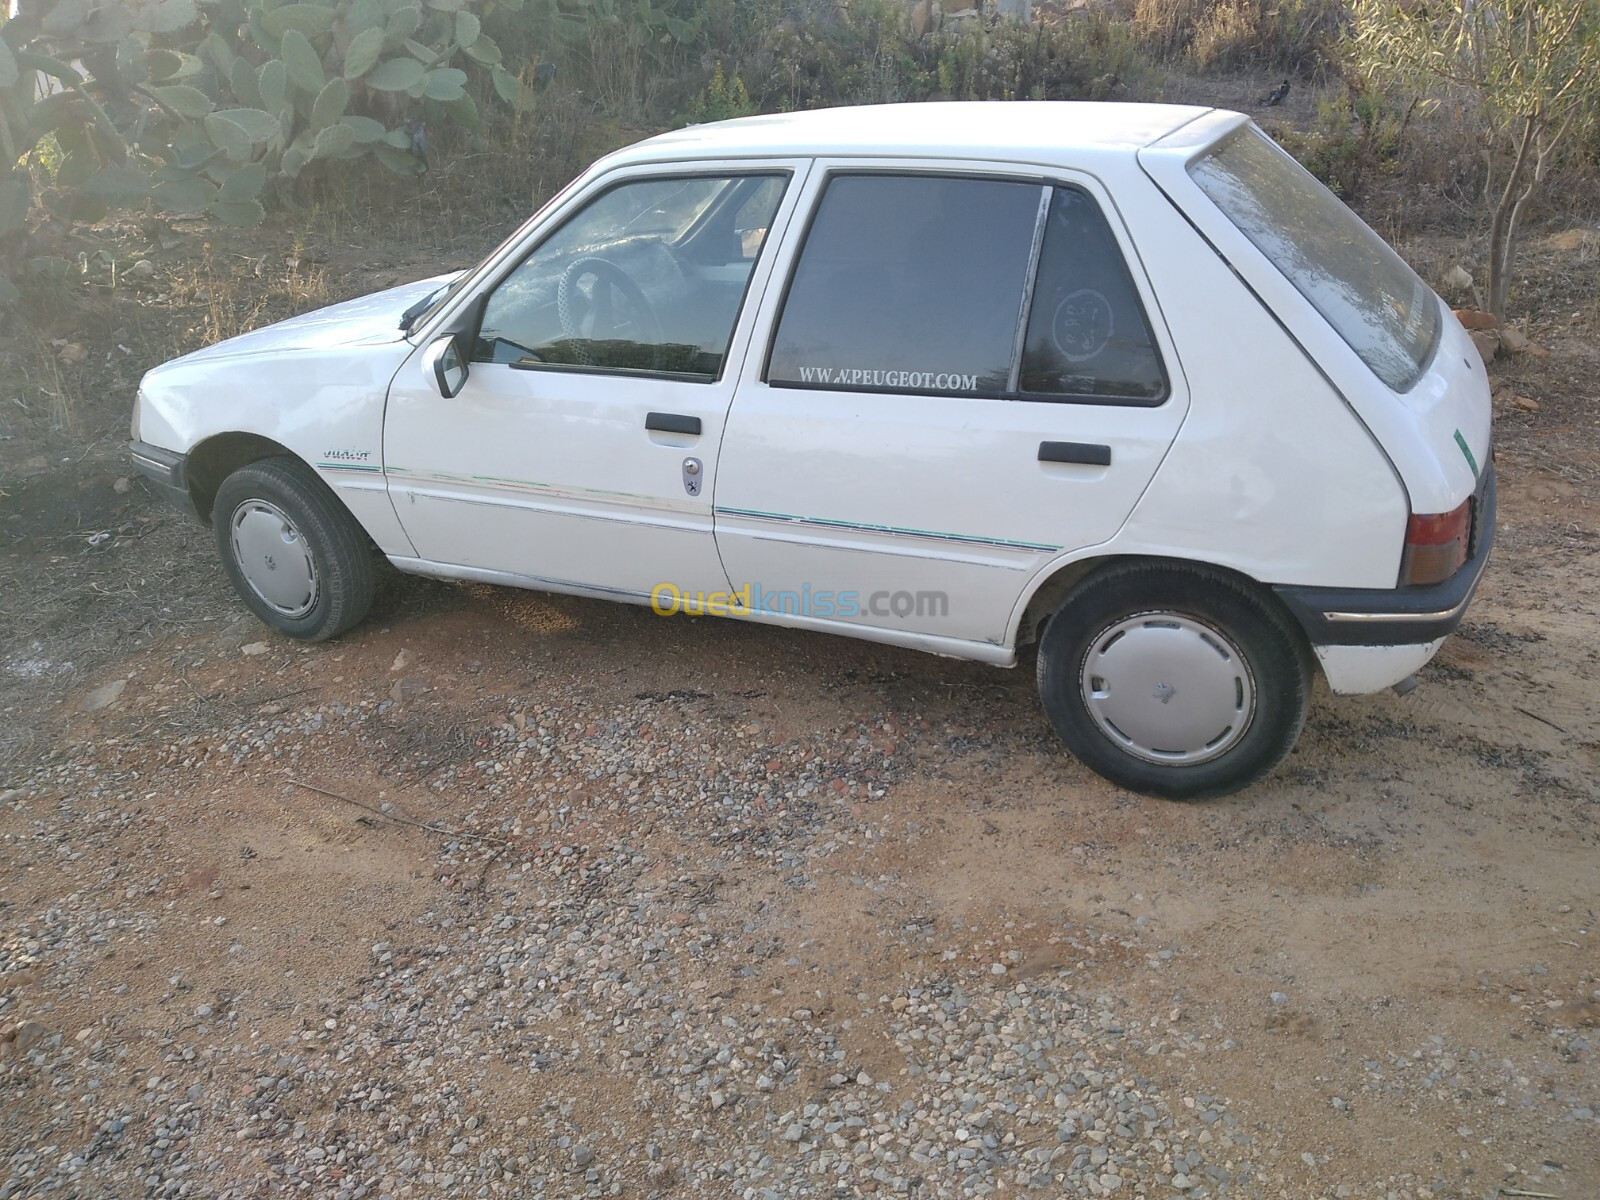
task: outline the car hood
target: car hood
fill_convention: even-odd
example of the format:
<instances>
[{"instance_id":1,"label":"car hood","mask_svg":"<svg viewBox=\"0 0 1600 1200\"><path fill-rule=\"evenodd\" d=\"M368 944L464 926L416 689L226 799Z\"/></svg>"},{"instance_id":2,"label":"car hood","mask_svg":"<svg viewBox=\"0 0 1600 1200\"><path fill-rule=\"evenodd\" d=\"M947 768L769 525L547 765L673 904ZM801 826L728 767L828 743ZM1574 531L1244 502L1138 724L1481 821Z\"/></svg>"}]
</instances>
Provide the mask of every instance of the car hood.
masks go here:
<instances>
[{"instance_id":1,"label":"car hood","mask_svg":"<svg viewBox=\"0 0 1600 1200\"><path fill-rule=\"evenodd\" d=\"M459 271L399 286L326 307L228 339L171 361L177 364L313 349L325 350L401 341L405 337L399 327L400 316L412 305L457 277Z\"/></svg>"}]
</instances>

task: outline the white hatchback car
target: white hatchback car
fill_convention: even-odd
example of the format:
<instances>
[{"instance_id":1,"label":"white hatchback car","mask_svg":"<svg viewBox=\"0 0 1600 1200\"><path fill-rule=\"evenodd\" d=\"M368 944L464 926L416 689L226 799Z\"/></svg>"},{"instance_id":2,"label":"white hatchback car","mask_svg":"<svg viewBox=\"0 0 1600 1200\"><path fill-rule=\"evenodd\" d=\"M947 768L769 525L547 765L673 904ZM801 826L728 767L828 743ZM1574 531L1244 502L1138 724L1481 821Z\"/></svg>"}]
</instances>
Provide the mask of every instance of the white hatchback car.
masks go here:
<instances>
[{"instance_id":1,"label":"white hatchback car","mask_svg":"<svg viewBox=\"0 0 1600 1200\"><path fill-rule=\"evenodd\" d=\"M662 134L599 161L474 269L337 305L180 357L144 377L134 416L134 460L146 476L212 522L225 570L257 616L292 637L326 639L362 619L374 590L374 549L403 571L594 596L840 633L1008 667L1035 641L1042 704L1063 741L1094 770L1131 789L1180 798L1223 793L1263 776L1293 747L1318 667L1336 693L1366 693L1408 681L1459 622L1488 556L1495 508L1489 388L1474 347L1442 302L1388 246L1241 114L1187 106L1047 103L890 105L749 118Z\"/></svg>"}]
</instances>

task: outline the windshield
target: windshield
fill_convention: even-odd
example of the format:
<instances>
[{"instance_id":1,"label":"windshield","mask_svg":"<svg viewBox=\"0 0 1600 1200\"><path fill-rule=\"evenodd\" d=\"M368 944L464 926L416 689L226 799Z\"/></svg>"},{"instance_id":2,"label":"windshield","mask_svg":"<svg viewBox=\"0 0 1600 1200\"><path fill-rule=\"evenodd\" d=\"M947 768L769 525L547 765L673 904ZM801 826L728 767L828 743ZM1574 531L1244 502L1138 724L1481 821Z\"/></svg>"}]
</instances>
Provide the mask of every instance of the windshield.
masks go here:
<instances>
[{"instance_id":1,"label":"windshield","mask_svg":"<svg viewBox=\"0 0 1600 1200\"><path fill-rule=\"evenodd\" d=\"M1396 253L1331 192L1261 132L1246 125L1189 166L1195 182L1318 311L1382 381L1395 391L1407 391L1417 380L1429 360L1440 329L1440 303L1434 293Z\"/></svg>"}]
</instances>

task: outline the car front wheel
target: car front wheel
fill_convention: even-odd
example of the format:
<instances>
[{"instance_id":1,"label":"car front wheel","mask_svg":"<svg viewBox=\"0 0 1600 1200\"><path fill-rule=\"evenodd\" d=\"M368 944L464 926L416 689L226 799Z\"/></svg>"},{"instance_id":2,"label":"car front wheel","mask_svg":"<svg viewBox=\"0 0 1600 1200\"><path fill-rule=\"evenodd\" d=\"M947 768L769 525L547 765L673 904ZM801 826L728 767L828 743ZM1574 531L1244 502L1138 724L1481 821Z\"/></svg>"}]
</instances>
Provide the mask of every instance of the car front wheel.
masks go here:
<instances>
[{"instance_id":1,"label":"car front wheel","mask_svg":"<svg viewBox=\"0 0 1600 1200\"><path fill-rule=\"evenodd\" d=\"M213 529L224 567L237 592L262 622L292 637L313 642L330 638L357 624L369 610L375 589L374 556L363 530L317 475L302 463L287 457L255 461L231 473L219 488L213 507Z\"/></svg>"},{"instance_id":2,"label":"car front wheel","mask_svg":"<svg viewBox=\"0 0 1600 1200\"><path fill-rule=\"evenodd\" d=\"M1038 654L1038 683L1043 707L1063 743L1092 770L1129 790L1175 799L1198 799L1239 790L1270 772L1292 750L1308 711L1312 668L1300 633L1270 599L1227 574L1188 564L1126 563L1095 572L1072 589L1045 627Z\"/></svg>"}]
</instances>

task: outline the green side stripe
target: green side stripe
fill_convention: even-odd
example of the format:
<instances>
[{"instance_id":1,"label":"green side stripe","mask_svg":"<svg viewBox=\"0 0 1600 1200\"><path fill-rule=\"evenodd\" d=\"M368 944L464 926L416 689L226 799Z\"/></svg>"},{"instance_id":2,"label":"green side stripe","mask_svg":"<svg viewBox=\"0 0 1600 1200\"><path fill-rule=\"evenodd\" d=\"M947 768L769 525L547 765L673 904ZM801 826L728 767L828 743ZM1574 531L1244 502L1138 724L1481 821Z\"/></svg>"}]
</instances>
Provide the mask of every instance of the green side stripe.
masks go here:
<instances>
[{"instance_id":1,"label":"green side stripe","mask_svg":"<svg viewBox=\"0 0 1600 1200\"><path fill-rule=\"evenodd\" d=\"M1051 552L1061 550L1060 546L975 535L852 522L836 519L814 518L785 514L718 506L716 513L832 528L929 538L978 545L989 545L1028 550Z\"/></svg>"},{"instance_id":2,"label":"green side stripe","mask_svg":"<svg viewBox=\"0 0 1600 1200\"><path fill-rule=\"evenodd\" d=\"M1462 432L1458 429L1454 434L1454 439L1469 465L1476 479L1480 473L1479 466Z\"/></svg>"}]
</instances>

